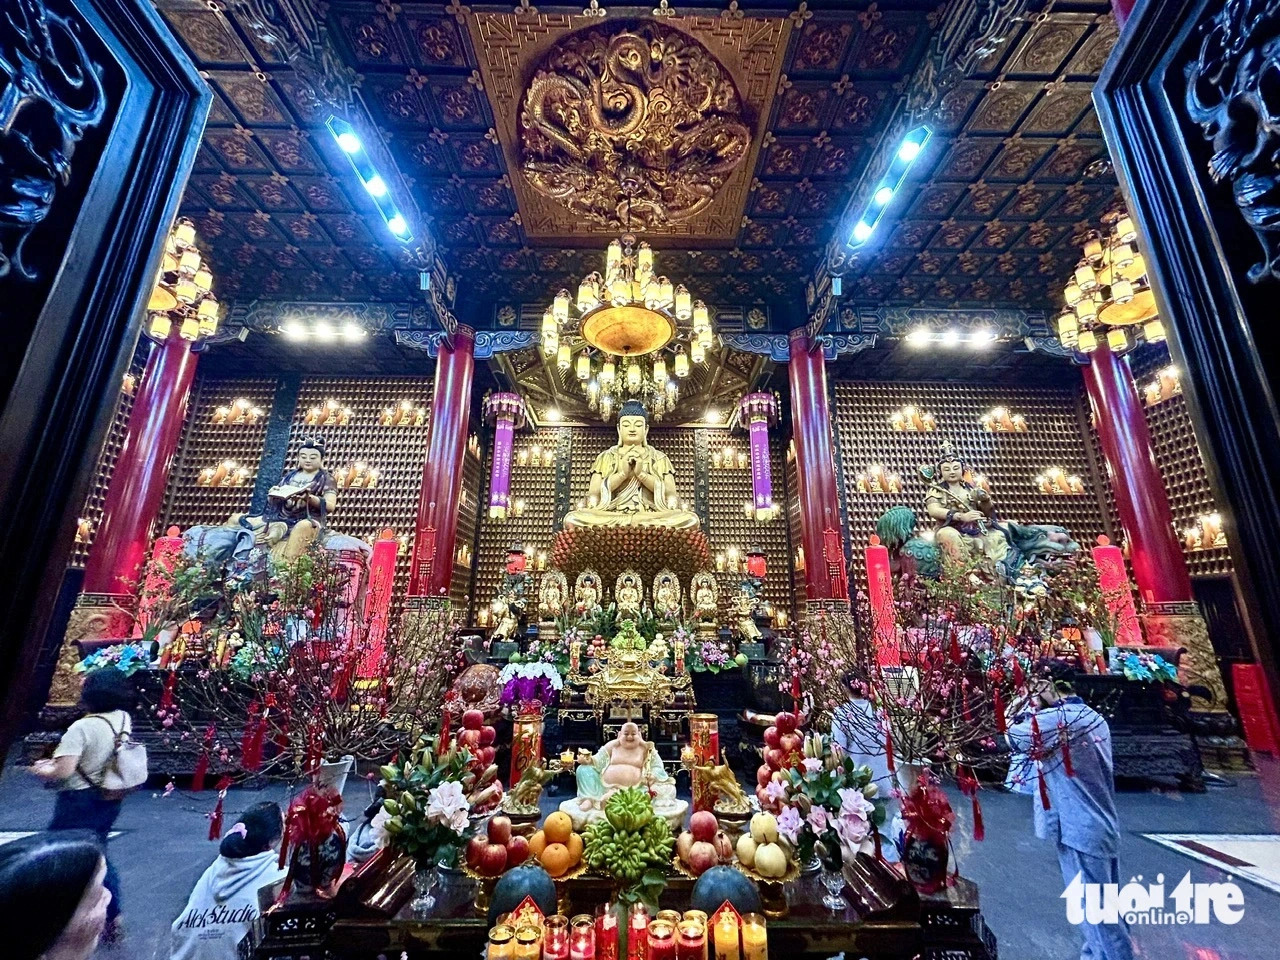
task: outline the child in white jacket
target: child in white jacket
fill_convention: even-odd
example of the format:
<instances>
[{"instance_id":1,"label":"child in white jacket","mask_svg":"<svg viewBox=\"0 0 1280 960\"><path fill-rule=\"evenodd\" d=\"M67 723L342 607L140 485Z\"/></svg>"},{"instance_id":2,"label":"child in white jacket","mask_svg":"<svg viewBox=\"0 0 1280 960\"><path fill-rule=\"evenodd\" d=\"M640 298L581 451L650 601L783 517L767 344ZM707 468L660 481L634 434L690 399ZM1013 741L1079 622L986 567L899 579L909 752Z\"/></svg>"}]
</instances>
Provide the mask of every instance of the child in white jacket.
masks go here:
<instances>
[{"instance_id":1,"label":"child in white jacket","mask_svg":"<svg viewBox=\"0 0 1280 960\"><path fill-rule=\"evenodd\" d=\"M287 871L278 867L278 849L283 829L283 818L279 804L264 801L249 808L221 841L219 857L208 867L197 883L183 911L173 924L171 960L237 960L239 942L246 936L258 914L258 890L284 878Z\"/></svg>"}]
</instances>

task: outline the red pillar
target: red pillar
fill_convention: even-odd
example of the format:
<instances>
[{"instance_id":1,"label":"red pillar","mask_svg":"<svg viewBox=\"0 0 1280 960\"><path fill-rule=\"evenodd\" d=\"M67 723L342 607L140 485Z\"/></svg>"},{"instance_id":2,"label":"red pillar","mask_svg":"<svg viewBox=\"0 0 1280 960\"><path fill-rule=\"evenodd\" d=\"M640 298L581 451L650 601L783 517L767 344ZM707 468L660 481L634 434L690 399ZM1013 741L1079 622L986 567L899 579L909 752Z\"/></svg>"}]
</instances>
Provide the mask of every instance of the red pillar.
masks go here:
<instances>
[{"instance_id":1,"label":"red pillar","mask_svg":"<svg viewBox=\"0 0 1280 960\"><path fill-rule=\"evenodd\" d=\"M408 593L412 597L436 597L448 594L452 577L463 466L468 434L474 366L474 330L461 324L454 335L452 348L442 341L438 354L426 456L424 465Z\"/></svg>"},{"instance_id":2,"label":"red pillar","mask_svg":"<svg viewBox=\"0 0 1280 960\"><path fill-rule=\"evenodd\" d=\"M829 410L825 361L820 347L813 345L801 329L790 333L789 378L805 564L806 596L808 601L835 599L847 600L848 592Z\"/></svg>"},{"instance_id":3,"label":"red pillar","mask_svg":"<svg viewBox=\"0 0 1280 960\"><path fill-rule=\"evenodd\" d=\"M1107 465L1140 596L1146 604L1191 601L1191 584L1180 542L1177 537L1163 479L1157 467L1143 406L1126 362L1102 344L1092 354L1083 374Z\"/></svg>"},{"instance_id":4,"label":"red pillar","mask_svg":"<svg viewBox=\"0 0 1280 960\"><path fill-rule=\"evenodd\" d=\"M104 510L85 569L82 594L136 595L139 577L152 537L152 527L161 506L171 466L184 424L187 403L198 359L189 342L179 337L176 329L163 344L153 345L130 416L123 443L106 492Z\"/></svg>"}]
</instances>

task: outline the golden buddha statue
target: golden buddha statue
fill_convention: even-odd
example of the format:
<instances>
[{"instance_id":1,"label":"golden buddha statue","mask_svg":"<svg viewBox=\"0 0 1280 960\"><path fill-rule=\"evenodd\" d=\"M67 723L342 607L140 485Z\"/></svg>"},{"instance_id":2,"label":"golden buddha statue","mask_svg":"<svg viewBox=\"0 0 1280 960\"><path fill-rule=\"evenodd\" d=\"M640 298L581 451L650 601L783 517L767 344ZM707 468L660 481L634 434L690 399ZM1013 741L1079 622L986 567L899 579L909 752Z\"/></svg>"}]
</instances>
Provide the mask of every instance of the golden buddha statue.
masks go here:
<instances>
[{"instance_id":1,"label":"golden buddha statue","mask_svg":"<svg viewBox=\"0 0 1280 960\"><path fill-rule=\"evenodd\" d=\"M677 498L673 468L669 458L647 443L648 425L646 408L637 401L627 401L620 409L618 423L618 444L601 453L595 460L591 477L589 506L569 512L564 519L565 527L589 527L656 526L677 529L697 529L700 524L697 515L675 507Z\"/></svg>"}]
</instances>

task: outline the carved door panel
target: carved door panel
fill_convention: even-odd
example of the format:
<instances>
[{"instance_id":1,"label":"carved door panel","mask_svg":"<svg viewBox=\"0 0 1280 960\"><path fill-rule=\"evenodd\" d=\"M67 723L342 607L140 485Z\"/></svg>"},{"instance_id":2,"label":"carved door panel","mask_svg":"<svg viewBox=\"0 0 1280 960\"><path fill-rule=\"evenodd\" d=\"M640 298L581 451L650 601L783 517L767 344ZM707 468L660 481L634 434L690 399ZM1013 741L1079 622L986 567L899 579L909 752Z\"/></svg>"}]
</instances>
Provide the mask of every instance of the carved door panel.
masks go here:
<instances>
[{"instance_id":1,"label":"carved door panel","mask_svg":"<svg viewBox=\"0 0 1280 960\"><path fill-rule=\"evenodd\" d=\"M43 624L55 596L91 466L140 327L140 314L157 269L160 250L190 169L209 104L209 91L147 0L4 0L0 20L0 326L5 340L0 355L0 691L7 712L0 727L0 746L6 745L25 700L21 694L35 667Z\"/></svg>"},{"instance_id":2,"label":"carved door panel","mask_svg":"<svg viewBox=\"0 0 1280 960\"><path fill-rule=\"evenodd\" d=\"M1280 0L1149 0L1137 5L1094 90L1094 101L1131 211L1143 238L1149 271L1175 359L1185 373L1183 384L1215 494L1231 508L1226 531L1241 589L1243 610L1259 657L1276 687L1275 665L1280 656L1280 556L1274 548L1280 505L1280 426L1275 390L1280 377L1280 333L1275 322L1275 302L1280 293Z\"/></svg>"}]
</instances>

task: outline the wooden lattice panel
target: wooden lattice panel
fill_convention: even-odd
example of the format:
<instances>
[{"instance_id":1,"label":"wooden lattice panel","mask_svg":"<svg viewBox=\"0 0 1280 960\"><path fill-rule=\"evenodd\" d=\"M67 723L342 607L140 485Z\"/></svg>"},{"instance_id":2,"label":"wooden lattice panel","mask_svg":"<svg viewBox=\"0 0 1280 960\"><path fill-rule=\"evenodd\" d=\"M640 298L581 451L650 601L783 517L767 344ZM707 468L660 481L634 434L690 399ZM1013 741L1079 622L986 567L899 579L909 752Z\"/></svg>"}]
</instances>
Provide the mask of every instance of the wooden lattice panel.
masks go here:
<instances>
[{"instance_id":1,"label":"wooden lattice panel","mask_svg":"<svg viewBox=\"0 0 1280 960\"><path fill-rule=\"evenodd\" d=\"M1085 548L1108 529L1091 464L1090 443L1082 426L1078 392L1071 389L1002 388L998 386L939 382L843 382L835 383L835 420L839 454L842 458L849 509L849 539L852 547L856 582L864 578L863 551L880 515L890 506L903 503L915 509L922 530L931 525L922 508L926 484L917 471L920 466L937 461L943 439L951 441L962 456L990 481L993 498L1002 517L1025 523L1047 523L1064 525ZM1053 465L1082 478L1085 494L1070 496L1045 495L1038 491L1032 479ZM857 475L876 463L903 478L903 492L895 494L866 494L856 491ZM934 414L937 426L934 432L916 433L894 431L889 420L893 412L910 404ZM1024 433L990 433L979 424L982 415L998 405L1025 416L1029 429Z\"/></svg>"},{"instance_id":2,"label":"wooden lattice panel","mask_svg":"<svg viewBox=\"0 0 1280 960\"><path fill-rule=\"evenodd\" d=\"M754 544L763 548L766 557L767 575L763 591L764 599L779 609L792 613L786 518L781 514L770 523L760 523L744 514L744 504L752 499L752 477L749 459L749 439L745 434L719 430L707 430L709 445L709 523L708 536L713 559L733 546L742 554ZM784 449L775 429L772 437L771 464L775 503L783 503L782 474ZM723 610L728 599L737 590L741 574L717 574ZM726 453L732 458L733 467L715 466L717 453L724 460ZM737 466L743 457L747 460L742 466Z\"/></svg>"},{"instance_id":3,"label":"wooden lattice panel","mask_svg":"<svg viewBox=\"0 0 1280 960\"><path fill-rule=\"evenodd\" d=\"M182 440L170 476L160 530L174 524L183 529L200 524L221 524L234 514L244 512L250 507L258 465L263 455L265 436L277 383L272 379L219 379L199 377L193 390ZM229 459L248 470L244 484L239 486L203 486L197 482L202 470L216 467ZM239 397L264 411L257 423L217 424L212 417L219 406L230 406Z\"/></svg>"},{"instance_id":4,"label":"wooden lattice panel","mask_svg":"<svg viewBox=\"0 0 1280 960\"><path fill-rule=\"evenodd\" d=\"M1144 410L1158 466L1162 475L1179 539L1187 528L1195 526L1199 517L1221 511L1212 491L1184 394L1179 393ZM1190 574L1194 576L1218 576L1234 572L1228 547L1187 551L1183 546ZM1159 370L1172 362L1165 347L1148 348L1133 356L1130 367L1140 396Z\"/></svg>"},{"instance_id":5,"label":"wooden lattice panel","mask_svg":"<svg viewBox=\"0 0 1280 960\"><path fill-rule=\"evenodd\" d=\"M487 488L482 489L481 483L487 478L482 463L483 446L479 441L479 434L473 430L472 435L475 442L468 442L462 470L462 489L460 497L454 566L450 594L455 610L460 611L459 616L466 616L474 584L474 554L476 547L480 511L487 508Z\"/></svg>"},{"instance_id":6,"label":"wooden lattice panel","mask_svg":"<svg viewBox=\"0 0 1280 960\"><path fill-rule=\"evenodd\" d=\"M357 461L379 471L376 487L338 489L338 504L328 523L333 529L373 543L381 529L392 528L403 545L398 555L392 605L392 622L398 622L406 588L429 428L428 421L420 425L389 426L378 423L381 411L406 399L430 412L432 379L424 377L351 378L311 377L303 379L293 419L287 465L291 465L303 437L322 436L326 444L325 466L336 474ZM305 423L308 411L332 399L353 412L345 425L315 426Z\"/></svg>"},{"instance_id":7,"label":"wooden lattice panel","mask_svg":"<svg viewBox=\"0 0 1280 960\"><path fill-rule=\"evenodd\" d=\"M97 460L89 491L79 517L88 523L88 536L82 539L78 534L74 542L68 565L74 568L83 568L87 561L92 544L102 517L107 488L118 460L135 397L141 386L142 373L151 341L143 339L136 350L117 397L114 413ZM130 391L125 389L126 384L132 384Z\"/></svg>"},{"instance_id":8,"label":"wooden lattice panel","mask_svg":"<svg viewBox=\"0 0 1280 960\"><path fill-rule=\"evenodd\" d=\"M516 541L535 552L550 552L556 518L555 476L558 429L544 429L519 431L515 436L510 493L511 502L524 501L523 515L515 516L513 509L505 520L489 519L487 507L489 462L484 464L485 477L481 497L479 549L475 552L474 599L476 611L492 602L502 581L508 549ZM533 580L532 592L536 596L538 580L536 562L529 565ZM536 616L536 603L531 603L527 611L531 617ZM529 452L536 447L539 455L535 464ZM548 448L554 453L551 461L543 458ZM529 458L529 462L519 463L522 452Z\"/></svg>"}]
</instances>

